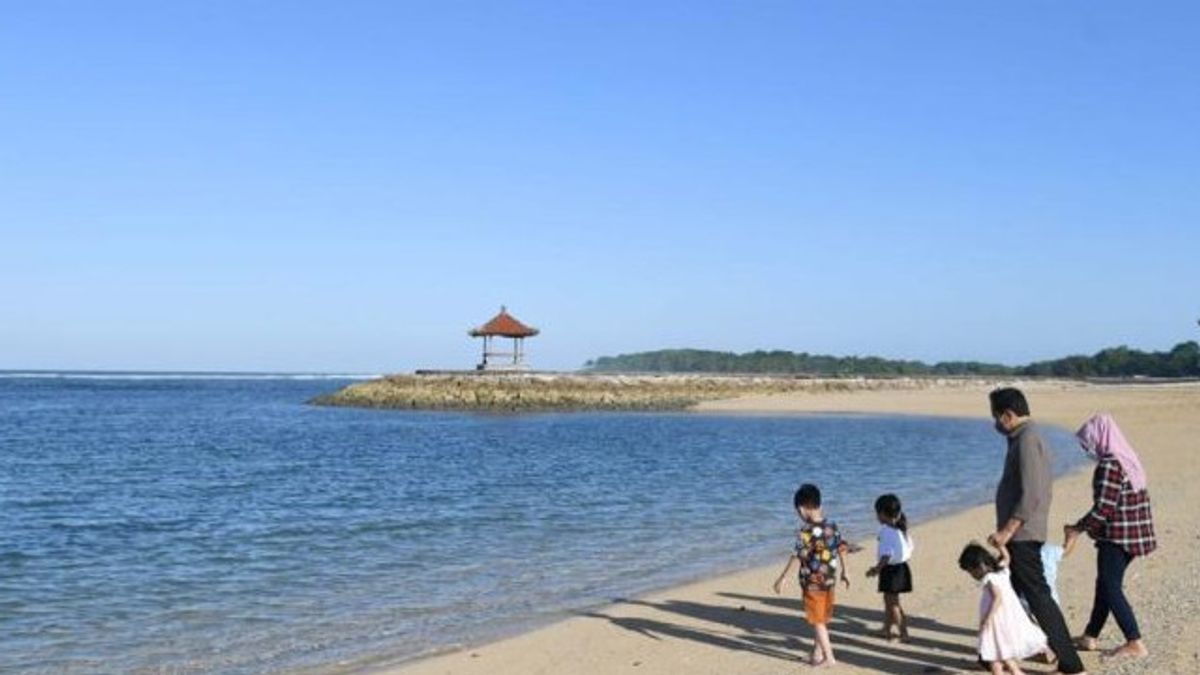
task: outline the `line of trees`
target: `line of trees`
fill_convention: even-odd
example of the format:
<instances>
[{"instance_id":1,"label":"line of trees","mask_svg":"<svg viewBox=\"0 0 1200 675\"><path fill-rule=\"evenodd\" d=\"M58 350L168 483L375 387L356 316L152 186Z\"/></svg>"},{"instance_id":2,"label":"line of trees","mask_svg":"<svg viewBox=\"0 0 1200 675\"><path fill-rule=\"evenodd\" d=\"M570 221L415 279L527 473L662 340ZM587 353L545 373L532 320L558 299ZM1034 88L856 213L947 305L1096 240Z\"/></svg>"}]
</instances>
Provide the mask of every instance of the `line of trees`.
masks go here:
<instances>
[{"instance_id":1,"label":"line of trees","mask_svg":"<svg viewBox=\"0 0 1200 675\"><path fill-rule=\"evenodd\" d=\"M1102 350L1091 356L1071 356L1060 359L1033 363L1019 369L1021 375L1072 377L1200 377L1200 344L1194 341L1179 343L1168 352L1147 352L1122 346Z\"/></svg>"},{"instance_id":2,"label":"line of trees","mask_svg":"<svg viewBox=\"0 0 1200 675\"><path fill-rule=\"evenodd\" d=\"M1168 352L1146 352L1122 346L1103 350L1091 356L1072 356L1015 367L992 363L969 361L948 361L931 364L915 360L898 360L873 357L818 355L779 350L742 353L689 349L671 349L601 357L586 362L585 370L596 372L669 372L795 374L830 376L974 375L991 376L1124 377L1144 376L1157 377L1200 377L1200 343L1189 341L1177 345Z\"/></svg>"}]
</instances>

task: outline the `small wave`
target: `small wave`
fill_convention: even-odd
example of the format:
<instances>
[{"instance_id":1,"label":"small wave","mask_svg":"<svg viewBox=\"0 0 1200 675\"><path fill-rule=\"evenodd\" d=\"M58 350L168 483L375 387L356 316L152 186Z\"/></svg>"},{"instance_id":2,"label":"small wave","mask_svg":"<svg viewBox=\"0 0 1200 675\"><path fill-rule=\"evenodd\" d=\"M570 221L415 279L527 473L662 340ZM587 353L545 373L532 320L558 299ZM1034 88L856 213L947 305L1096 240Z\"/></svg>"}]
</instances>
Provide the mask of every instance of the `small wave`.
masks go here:
<instances>
[{"instance_id":1,"label":"small wave","mask_svg":"<svg viewBox=\"0 0 1200 675\"><path fill-rule=\"evenodd\" d=\"M22 563L33 559L35 557L24 552L15 550L13 551L0 551L0 563Z\"/></svg>"}]
</instances>

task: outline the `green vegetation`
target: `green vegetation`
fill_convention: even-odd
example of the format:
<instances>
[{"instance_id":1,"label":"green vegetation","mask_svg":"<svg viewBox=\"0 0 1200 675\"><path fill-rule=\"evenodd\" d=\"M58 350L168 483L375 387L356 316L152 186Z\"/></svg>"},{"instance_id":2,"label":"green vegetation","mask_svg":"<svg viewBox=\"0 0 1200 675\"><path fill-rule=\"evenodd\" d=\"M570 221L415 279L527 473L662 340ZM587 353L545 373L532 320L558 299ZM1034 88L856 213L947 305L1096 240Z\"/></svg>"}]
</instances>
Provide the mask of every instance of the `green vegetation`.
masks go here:
<instances>
[{"instance_id":1,"label":"green vegetation","mask_svg":"<svg viewBox=\"0 0 1200 675\"><path fill-rule=\"evenodd\" d=\"M1069 377L1200 377L1200 344L1194 341L1177 344L1170 352L1145 352L1123 346L1105 349L1092 356L1071 356L1056 360L1033 363L1020 369L1022 375Z\"/></svg>"},{"instance_id":2,"label":"green vegetation","mask_svg":"<svg viewBox=\"0 0 1200 675\"><path fill-rule=\"evenodd\" d=\"M785 351L757 351L740 354L716 351L688 349L672 349L598 358L585 363L585 370L595 372L757 373L814 375L819 376L900 376L923 375L1102 377L1200 377L1200 345L1192 341L1179 344L1168 352L1144 352L1123 346L1103 350L1092 356L1074 356L1017 367L989 363L953 361L932 364L911 360L894 360L877 357L842 357Z\"/></svg>"},{"instance_id":3,"label":"green vegetation","mask_svg":"<svg viewBox=\"0 0 1200 675\"><path fill-rule=\"evenodd\" d=\"M689 349L671 349L608 357L602 357L586 363L584 369L597 372L678 372L798 374L828 376L857 376L862 375L885 376L930 375L1009 375L1013 369L1003 365L971 362L945 362L932 365L913 360L891 360L878 357L842 357L785 351L757 351L741 354L726 352Z\"/></svg>"}]
</instances>

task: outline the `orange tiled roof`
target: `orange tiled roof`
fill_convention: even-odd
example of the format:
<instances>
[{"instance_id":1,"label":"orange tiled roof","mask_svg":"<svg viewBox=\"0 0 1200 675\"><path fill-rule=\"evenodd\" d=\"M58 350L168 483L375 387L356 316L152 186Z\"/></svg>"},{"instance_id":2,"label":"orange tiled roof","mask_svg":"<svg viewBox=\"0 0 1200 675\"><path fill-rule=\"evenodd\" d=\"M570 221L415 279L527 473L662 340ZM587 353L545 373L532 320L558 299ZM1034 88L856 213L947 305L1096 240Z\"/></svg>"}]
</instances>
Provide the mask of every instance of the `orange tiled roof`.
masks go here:
<instances>
[{"instance_id":1,"label":"orange tiled roof","mask_svg":"<svg viewBox=\"0 0 1200 675\"><path fill-rule=\"evenodd\" d=\"M471 337L492 336L497 336L514 338L523 337L529 337L539 334L539 329L525 325L507 313L506 308L502 306L500 312L485 324L469 331Z\"/></svg>"}]
</instances>

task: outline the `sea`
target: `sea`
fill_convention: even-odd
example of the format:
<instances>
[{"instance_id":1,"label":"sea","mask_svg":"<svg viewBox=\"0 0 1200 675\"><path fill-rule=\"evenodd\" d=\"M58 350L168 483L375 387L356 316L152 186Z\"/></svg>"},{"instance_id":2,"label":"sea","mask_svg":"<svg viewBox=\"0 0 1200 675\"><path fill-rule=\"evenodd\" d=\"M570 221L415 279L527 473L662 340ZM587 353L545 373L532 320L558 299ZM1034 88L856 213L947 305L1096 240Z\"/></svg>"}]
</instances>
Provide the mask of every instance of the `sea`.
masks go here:
<instances>
[{"instance_id":1,"label":"sea","mask_svg":"<svg viewBox=\"0 0 1200 675\"><path fill-rule=\"evenodd\" d=\"M480 643L652 590L766 563L785 561L796 525L791 496L801 482L814 482L823 489L828 512L852 539L867 542L874 536L873 500L885 491L899 494L912 521L991 501L1005 446L985 420L851 415L738 416L690 413L581 413L505 414L364 410L310 406L309 400L353 381L346 376L241 374L0 372L0 673L175 673L354 672ZM1082 461L1065 430L1046 428L1060 474Z\"/></svg>"}]
</instances>

